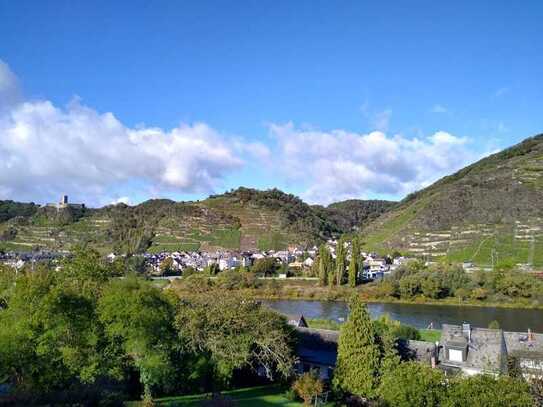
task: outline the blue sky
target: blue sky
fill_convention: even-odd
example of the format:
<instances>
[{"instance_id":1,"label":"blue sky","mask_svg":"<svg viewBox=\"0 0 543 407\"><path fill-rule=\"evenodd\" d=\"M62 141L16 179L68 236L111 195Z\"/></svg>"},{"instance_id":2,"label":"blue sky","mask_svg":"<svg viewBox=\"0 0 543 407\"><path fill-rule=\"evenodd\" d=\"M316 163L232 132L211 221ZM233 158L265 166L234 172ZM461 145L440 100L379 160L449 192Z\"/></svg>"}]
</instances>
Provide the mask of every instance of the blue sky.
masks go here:
<instances>
[{"instance_id":1,"label":"blue sky","mask_svg":"<svg viewBox=\"0 0 543 407\"><path fill-rule=\"evenodd\" d=\"M45 201L62 191L96 205L122 199L135 203L153 196L194 199L242 185L260 188L279 187L312 202L325 203L351 197L397 199L488 153L543 132L543 2L527 1L515 5L507 1L424 2L237 1L28 2L0 0L0 76L0 99L4 119L0 118L0 154L5 166L0 177L0 198ZM107 112L114 116L114 130L108 125ZM111 151L104 148L112 138ZM157 139L148 133L157 130Z\"/></svg>"}]
</instances>

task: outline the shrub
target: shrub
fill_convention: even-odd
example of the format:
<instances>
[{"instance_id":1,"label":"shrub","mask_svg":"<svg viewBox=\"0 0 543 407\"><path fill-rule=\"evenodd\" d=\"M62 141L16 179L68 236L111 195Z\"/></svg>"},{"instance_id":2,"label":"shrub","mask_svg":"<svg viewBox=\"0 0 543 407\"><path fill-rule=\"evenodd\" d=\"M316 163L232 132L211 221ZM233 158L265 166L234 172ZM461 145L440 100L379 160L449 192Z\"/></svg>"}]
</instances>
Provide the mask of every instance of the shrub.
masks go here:
<instances>
[{"instance_id":1,"label":"shrub","mask_svg":"<svg viewBox=\"0 0 543 407\"><path fill-rule=\"evenodd\" d=\"M193 274L188 277L184 278L181 283L182 288L192 292L203 292L207 291L212 287L212 283L208 277L204 275L198 274Z\"/></svg>"},{"instance_id":2,"label":"shrub","mask_svg":"<svg viewBox=\"0 0 543 407\"><path fill-rule=\"evenodd\" d=\"M440 406L445 393L444 376L442 372L436 369L433 369L418 362L406 362L401 364L395 369L385 372L381 380L379 391L382 398L389 406L400 407L409 407L416 406L425 407Z\"/></svg>"},{"instance_id":3,"label":"shrub","mask_svg":"<svg viewBox=\"0 0 543 407\"><path fill-rule=\"evenodd\" d=\"M292 388L304 401L304 404L310 405L313 399L323 393L324 387L323 382L318 378L315 372L312 371L305 373L301 376L293 383Z\"/></svg>"},{"instance_id":4,"label":"shrub","mask_svg":"<svg viewBox=\"0 0 543 407\"><path fill-rule=\"evenodd\" d=\"M530 387L525 381L504 376L496 378L488 375L478 375L466 378L460 378L451 383L448 396L441 404L445 407L469 407L473 406L490 407L529 407L534 406L534 401L530 391Z\"/></svg>"},{"instance_id":5,"label":"shrub","mask_svg":"<svg viewBox=\"0 0 543 407\"><path fill-rule=\"evenodd\" d=\"M241 287L243 279L241 273L231 270L233 271L225 271L219 274L217 278L216 283L219 288L230 290L237 289Z\"/></svg>"}]
</instances>

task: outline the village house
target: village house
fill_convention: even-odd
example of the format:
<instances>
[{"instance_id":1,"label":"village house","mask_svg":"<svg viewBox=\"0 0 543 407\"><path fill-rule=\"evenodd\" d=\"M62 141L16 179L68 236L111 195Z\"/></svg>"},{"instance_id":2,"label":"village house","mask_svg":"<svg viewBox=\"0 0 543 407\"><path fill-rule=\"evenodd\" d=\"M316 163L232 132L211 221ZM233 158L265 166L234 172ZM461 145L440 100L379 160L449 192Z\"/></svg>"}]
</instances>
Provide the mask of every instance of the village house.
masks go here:
<instances>
[{"instance_id":1,"label":"village house","mask_svg":"<svg viewBox=\"0 0 543 407\"><path fill-rule=\"evenodd\" d=\"M337 353L337 346L340 332L331 330L315 329L300 326L296 328L296 334L297 340L295 350L295 354L299 358L295 368L298 374L302 374L311 371L316 371L322 380L330 380L336 365Z\"/></svg>"},{"instance_id":2,"label":"village house","mask_svg":"<svg viewBox=\"0 0 543 407\"><path fill-rule=\"evenodd\" d=\"M506 332L500 329L474 328L468 323L461 326L444 324L442 328L442 335L439 348L439 364L445 371L455 373L461 372L468 375L484 373L493 374L504 374L513 366L519 369L524 376L543 376L543 334L536 334L530 331L524 332Z\"/></svg>"}]
</instances>

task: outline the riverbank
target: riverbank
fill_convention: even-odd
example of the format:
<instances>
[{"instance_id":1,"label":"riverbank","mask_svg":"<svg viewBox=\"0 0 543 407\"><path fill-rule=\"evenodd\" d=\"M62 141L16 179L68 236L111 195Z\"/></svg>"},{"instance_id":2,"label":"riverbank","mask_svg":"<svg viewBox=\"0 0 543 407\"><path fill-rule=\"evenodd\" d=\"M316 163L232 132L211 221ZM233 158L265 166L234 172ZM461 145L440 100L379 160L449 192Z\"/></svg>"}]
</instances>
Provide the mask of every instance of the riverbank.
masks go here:
<instances>
[{"instance_id":1,"label":"riverbank","mask_svg":"<svg viewBox=\"0 0 543 407\"><path fill-rule=\"evenodd\" d=\"M366 303L381 303L415 305L429 305L463 307L503 308L508 309L536 309L543 310L543 303L532 299L502 297L498 302L488 298L483 300L464 297L450 297L439 299L434 299L420 295L412 298L399 298L388 295L382 295L378 285L374 284L364 284L354 288L346 286L323 287L318 285L317 281L312 280L288 279L257 279L252 288L236 288L229 285L228 289L240 290L248 297L263 300L297 300L320 301L338 301L347 302L354 295L359 295ZM183 294L183 290L189 293L194 292L194 286L184 286L183 278L171 282L168 286ZM210 278L211 284L216 284L216 279Z\"/></svg>"},{"instance_id":2,"label":"riverbank","mask_svg":"<svg viewBox=\"0 0 543 407\"><path fill-rule=\"evenodd\" d=\"M500 302L485 300L462 299L454 297L450 297L442 299L436 299L420 296L410 299L399 298L387 296L380 297L370 295L365 291L364 286L358 287L354 289L345 287L336 288L322 287L300 287L297 285L286 285L280 289L275 289L271 290L267 287L248 289L243 289L249 296L256 299L271 300L306 300L329 301L348 301L354 294L359 295L368 303L383 303L417 305L462 306L477 307L507 308L514 309L539 309L543 310L543 304L529 300L510 299L506 301L500 301Z\"/></svg>"}]
</instances>

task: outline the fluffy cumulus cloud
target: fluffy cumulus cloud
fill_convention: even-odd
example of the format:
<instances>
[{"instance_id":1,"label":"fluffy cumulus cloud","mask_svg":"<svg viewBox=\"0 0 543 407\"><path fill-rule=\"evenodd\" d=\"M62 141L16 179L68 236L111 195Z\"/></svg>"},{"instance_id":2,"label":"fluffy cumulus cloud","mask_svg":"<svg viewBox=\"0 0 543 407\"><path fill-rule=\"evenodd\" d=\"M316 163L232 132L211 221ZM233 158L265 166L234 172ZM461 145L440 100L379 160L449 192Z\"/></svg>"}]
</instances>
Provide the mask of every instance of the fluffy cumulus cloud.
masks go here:
<instances>
[{"instance_id":1,"label":"fluffy cumulus cloud","mask_svg":"<svg viewBox=\"0 0 543 407\"><path fill-rule=\"evenodd\" d=\"M228 175L242 166L243 162L239 157L246 153L265 154L265 149L257 144L245 144L240 141L233 142L204 123L185 125L166 131L162 129L149 127L131 128L124 125L111 113L100 113L75 101L62 109L47 101L20 101L15 77L5 64L0 64L0 96L6 96L6 101L0 114L0 198L28 199L42 201L49 200L66 191L92 203L104 202L111 191L134 182L140 188L147 188L157 194L166 191L189 193L211 192ZM113 193L109 201L118 197Z\"/></svg>"},{"instance_id":2,"label":"fluffy cumulus cloud","mask_svg":"<svg viewBox=\"0 0 543 407\"><path fill-rule=\"evenodd\" d=\"M301 183L306 187L302 195L307 201L324 204L343 199L367 197L382 195L401 197L408 193L426 186L440 177L460 168L477 157L468 151L468 139L457 137L445 132L438 132L426 138L407 138L401 135L389 136L378 130L364 135L343 130L319 131L298 129L291 123L283 125L271 124L270 130L276 146L282 173L289 181Z\"/></svg>"}]
</instances>

